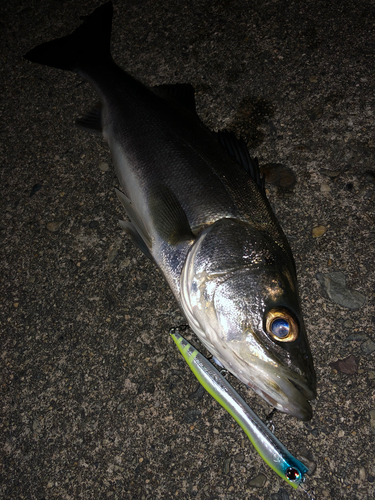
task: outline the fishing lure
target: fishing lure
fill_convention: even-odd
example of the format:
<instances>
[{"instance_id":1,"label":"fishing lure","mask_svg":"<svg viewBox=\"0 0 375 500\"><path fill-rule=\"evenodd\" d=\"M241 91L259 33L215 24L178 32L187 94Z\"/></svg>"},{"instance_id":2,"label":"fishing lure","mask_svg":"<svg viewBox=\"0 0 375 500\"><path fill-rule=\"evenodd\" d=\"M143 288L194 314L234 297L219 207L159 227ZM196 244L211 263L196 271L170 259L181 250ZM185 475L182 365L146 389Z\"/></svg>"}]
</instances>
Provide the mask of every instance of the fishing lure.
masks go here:
<instances>
[{"instance_id":1,"label":"fishing lure","mask_svg":"<svg viewBox=\"0 0 375 500\"><path fill-rule=\"evenodd\" d=\"M305 475L308 469L305 465L293 456L249 407L229 383L207 359L174 329L170 334L190 368L201 384L214 399L223 406L242 428L263 460L282 478L296 490L305 480Z\"/></svg>"}]
</instances>

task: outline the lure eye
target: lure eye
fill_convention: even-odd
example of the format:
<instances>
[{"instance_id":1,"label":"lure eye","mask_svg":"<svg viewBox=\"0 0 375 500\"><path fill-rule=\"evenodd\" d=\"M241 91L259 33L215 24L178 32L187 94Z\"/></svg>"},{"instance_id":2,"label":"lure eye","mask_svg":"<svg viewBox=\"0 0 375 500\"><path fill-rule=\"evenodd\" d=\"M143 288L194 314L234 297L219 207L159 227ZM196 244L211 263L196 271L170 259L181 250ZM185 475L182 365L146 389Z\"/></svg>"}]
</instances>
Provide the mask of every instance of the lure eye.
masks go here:
<instances>
[{"instance_id":1,"label":"lure eye","mask_svg":"<svg viewBox=\"0 0 375 500\"><path fill-rule=\"evenodd\" d=\"M299 480L301 476L300 472L295 468L293 467L289 467L286 471L285 475L287 479L293 482L294 482Z\"/></svg>"},{"instance_id":2,"label":"lure eye","mask_svg":"<svg viewBox=\"0 0 375 500\"><path fill-rule=\"evenodd\" d=\"M266 330L272 339L276 340L280 342L291 342L296 340L298 336L298 327L297 323L294 318L289 311L283 308L274 308L269 311L267 315L266 322Z\"/></svg>"}]
</instances>

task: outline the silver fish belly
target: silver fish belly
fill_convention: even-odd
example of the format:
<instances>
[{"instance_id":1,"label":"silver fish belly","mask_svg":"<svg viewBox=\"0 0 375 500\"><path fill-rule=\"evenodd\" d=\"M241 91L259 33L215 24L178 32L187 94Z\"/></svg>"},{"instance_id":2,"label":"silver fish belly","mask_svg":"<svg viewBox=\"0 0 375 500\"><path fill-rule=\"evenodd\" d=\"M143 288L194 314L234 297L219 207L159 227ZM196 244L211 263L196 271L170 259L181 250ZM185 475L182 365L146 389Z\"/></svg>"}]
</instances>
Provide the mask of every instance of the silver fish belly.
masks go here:
<instances>
[{"instance_id":1,"label":"silver fish belly","mask_svg":"<svg viewBox=\"0 0 375 500\"><path fill-rule=\"evenodd\" d=\"M166 85L150 89L117 66L110 55L110 38L113 7L109 1L95 10L71 35L42 44L26 54L25 58L33 62L76 72L89 81L99 95L101 108L95 108L77 122L79 126L90 130L101 131L110 148L121 190L117 193L131 222L120 223L134 241L157 265L163 273L192 328L210 352L232 373L278 409L305 420L311 418L312 412L309 401L315 398L316 378L300 305L294 260L288 243L267 200L256 162L251 161L245 144L226 131L215 135L203 125L195 110L193 88L189 85Z\"/></svg>"}]
</instances>

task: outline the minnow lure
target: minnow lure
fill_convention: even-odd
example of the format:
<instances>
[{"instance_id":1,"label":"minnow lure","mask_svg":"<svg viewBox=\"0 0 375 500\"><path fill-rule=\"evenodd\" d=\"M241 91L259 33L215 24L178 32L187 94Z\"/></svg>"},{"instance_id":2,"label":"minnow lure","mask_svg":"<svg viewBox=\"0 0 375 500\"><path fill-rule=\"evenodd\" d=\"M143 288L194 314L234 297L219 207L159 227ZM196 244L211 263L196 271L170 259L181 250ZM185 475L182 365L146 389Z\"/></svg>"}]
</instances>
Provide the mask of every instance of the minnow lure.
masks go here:
<instances>
[{"instance_id":1,"label":"minnow lure","mask_svg":"<svg viewBox=\"0 0 375 500\"><path fill-rule=\"evenodd\" d=\"M211 363L185 339L175 331L171 335L190 368L201 384L214 399L223 406L242 428L263 460L282 478L296 490L304 481L308 468L292 455L250 408L234 389ZM310 494L304 490L312 498Z\"/></svg>"}]
</instances>

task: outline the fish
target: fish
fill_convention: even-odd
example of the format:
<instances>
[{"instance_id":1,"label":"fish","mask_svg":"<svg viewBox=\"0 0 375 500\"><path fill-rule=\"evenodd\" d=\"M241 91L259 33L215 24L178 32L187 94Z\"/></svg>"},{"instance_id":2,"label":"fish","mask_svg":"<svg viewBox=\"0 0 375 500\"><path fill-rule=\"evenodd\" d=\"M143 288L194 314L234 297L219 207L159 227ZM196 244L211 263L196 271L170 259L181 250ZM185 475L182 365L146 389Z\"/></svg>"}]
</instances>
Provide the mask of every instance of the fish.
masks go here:
<instances>
[{"instance_id":1,"label":"fish","mask_svg":"<svg viewBox=\"0 0 375 500\"><path fill-rule=\"evenodd\" d=\"M190 326L202 343L218 362L272 406L301 420L309 420L312 416L311 402L316 396L316 376L301 309L295 264L290 247L266 196L264 180L260 175L258 162L250 157L245 141L226 131L212 132L203 124L196 111L194 88L188 83L149 87L131 76L113 61L110 48L113 11L113 3L107 2L93 11L73 33L38 45L24 56L28 61L76 73L89 82L99 96L100 102L75 122L80 127L102 135L109 146L120 188L116 192L130 221L120 221L121 226L145 255L157 265L170 287Z\"/></svg>"},{"instance_id":2,"label":"fish","mask_svg":"<svg viewBox=\"0 0 375 500\"><path fill-rule=\"evenodd\" d=\"M306 475L309 471L308 467L292 455L252 410L218 370L175 329L171 329L171 336L190 368L201 384L206 390L236 421L240 425L263 460L271 468L285 481L295 489L299 488L308 494L309 498L313 498L312 494L305 489Z\"/></svg>"}]
</instances>

